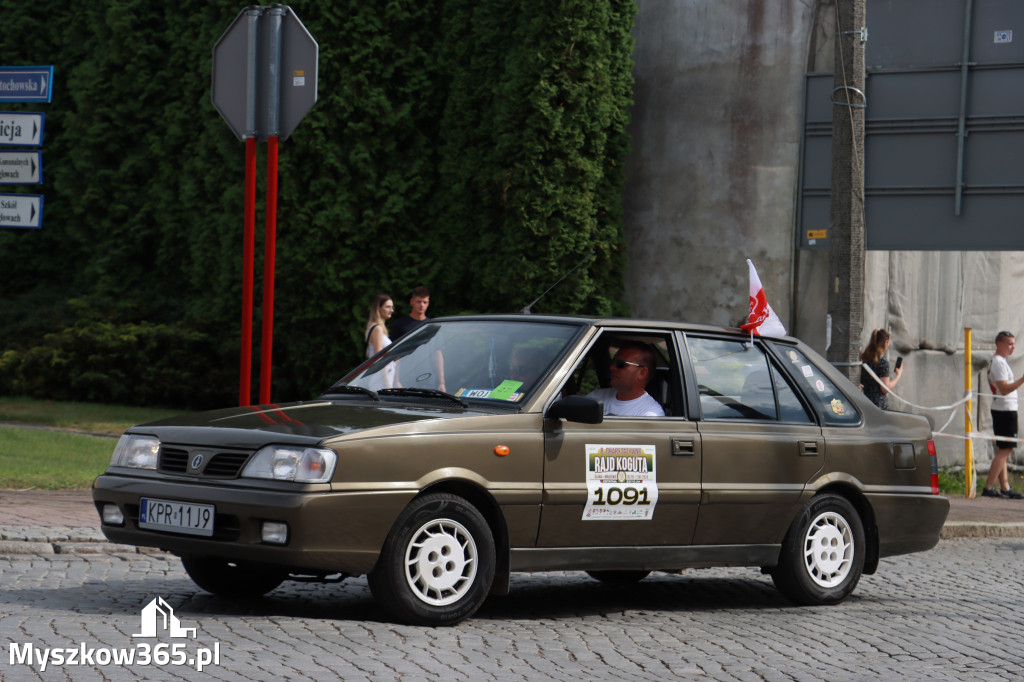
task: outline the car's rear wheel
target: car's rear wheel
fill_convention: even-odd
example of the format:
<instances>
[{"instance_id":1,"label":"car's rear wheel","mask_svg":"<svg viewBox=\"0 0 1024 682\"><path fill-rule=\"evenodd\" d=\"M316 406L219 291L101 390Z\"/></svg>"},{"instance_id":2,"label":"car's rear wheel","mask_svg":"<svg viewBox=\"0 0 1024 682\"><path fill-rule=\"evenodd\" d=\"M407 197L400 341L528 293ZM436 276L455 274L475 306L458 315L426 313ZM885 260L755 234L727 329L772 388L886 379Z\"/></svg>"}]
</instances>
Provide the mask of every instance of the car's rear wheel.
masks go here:
<instances>
[{"instance_id":1,"label":"car's rear wheel","mask_svg":"<svg viewBox=\"0 0 1024 682\"><path fill-rule=\"evenodd\" d=\"M849 501L839 495L825 494L813 498L794 521L785 537L778 565L771 572L774 584L789 600L802 605L822 605L840 603L853 592L861 576L865 556L865 535L860 517Z\"/></svg>"},{"instance_id":2,"label":"car's rear wheel","mask_svg":"<svg viewBox=\"0 0 1024 682\"><path fill-rule=\"evenodd\" d=\"M237 562L219 558L193 555L187 555L180 557L185 570L196 585L205 590L218 596L234 598L260 596L276 588L287 578L288 574L286 570L260 564Z\"/></svg>"},{"instance_id":3,"label":"car's rear wheel","mask_svg":"<svg viewBox=\"0 0 1024 682\"><path fill-rule=\"evenodd\" d=\"M651 571L643 570L594 570L585 572L596 580L606 583L619 585L639 582L649 575Z\"/></svg>"},{"instance_id":4,"label":"car's rear wheel","mask_svg":"<svg viewBox=\"0 0 1024 682\"><path fill-rule=\"evenodd\" d=\"M436 493L414 500L400 515L386 541L374 570L368 576L369 586L376 600L399 620L416 625L453 625L474 614L489 594L495 571L495 550L492 532L480 512L464 499L447 493Z\"/></svg>"}]
</instances>

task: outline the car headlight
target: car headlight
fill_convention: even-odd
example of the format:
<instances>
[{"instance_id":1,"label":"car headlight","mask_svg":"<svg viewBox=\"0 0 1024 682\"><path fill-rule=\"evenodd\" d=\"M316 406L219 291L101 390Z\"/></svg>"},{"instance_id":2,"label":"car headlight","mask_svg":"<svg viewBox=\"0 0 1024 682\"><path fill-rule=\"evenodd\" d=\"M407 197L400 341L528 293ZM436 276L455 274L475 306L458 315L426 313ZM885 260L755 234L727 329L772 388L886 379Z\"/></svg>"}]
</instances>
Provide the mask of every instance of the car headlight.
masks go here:
<instances>
[{"instance_id":1,"label":"car headlight","mask_svg":"<svg viewBox=\"0 0 1024 682\"><path fill-rule=\"evenodd\" d=\"M121 436L111 458L110 466L117 466L156 470L160 446L160 440L150 436L130 435L126 434Z\"/></svg>"},{"instance_id":2,"label":"car headlight","mask_svg":"<svg viewBox=\"0 0 1024 682\"><path fill-rule=\"evenodd\" d=\"M271 445L260 449L251 459L245 467L241 475L245 477L311 483L328 482L332 478L337 458L333 450L322 448Z\"/></svg>"}]
</instances>

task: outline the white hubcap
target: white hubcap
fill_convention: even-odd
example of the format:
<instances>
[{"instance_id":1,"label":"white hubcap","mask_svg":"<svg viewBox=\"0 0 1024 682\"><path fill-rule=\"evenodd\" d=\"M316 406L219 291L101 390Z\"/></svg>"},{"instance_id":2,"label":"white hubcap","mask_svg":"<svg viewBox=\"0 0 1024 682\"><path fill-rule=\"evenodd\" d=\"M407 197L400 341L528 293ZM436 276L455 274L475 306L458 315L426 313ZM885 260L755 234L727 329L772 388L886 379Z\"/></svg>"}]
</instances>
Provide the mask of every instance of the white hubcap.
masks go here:
<instances>
[{"instance_id":1,"label":"white hubcap","mask_svg":"<svg viewBox=\"0 0 1024 682\"><path fill-rule=\"evenodd\" d=\"M462 598L472 586L476 575L478 559L477 547L471 534L464 526L450 519L441 519L427 522L415 532L407 548L405 558L405 573L408 584L418 598L428 604L436 606L448 605Z\"/></svg>"},{"instance_id":2,"label":"white hubcap","mask_svg":"<svg viewBox=\"0 0 1024 682\"><path fill-rule=\"evenodd\" d=\"M844 517L834 512L827 512L818 516L809 527L804 541L804 564L812 580L820 586L828 588L837 586L849 575L854 557L854 545L852 529Z\"/></svg>"}]
</instances>

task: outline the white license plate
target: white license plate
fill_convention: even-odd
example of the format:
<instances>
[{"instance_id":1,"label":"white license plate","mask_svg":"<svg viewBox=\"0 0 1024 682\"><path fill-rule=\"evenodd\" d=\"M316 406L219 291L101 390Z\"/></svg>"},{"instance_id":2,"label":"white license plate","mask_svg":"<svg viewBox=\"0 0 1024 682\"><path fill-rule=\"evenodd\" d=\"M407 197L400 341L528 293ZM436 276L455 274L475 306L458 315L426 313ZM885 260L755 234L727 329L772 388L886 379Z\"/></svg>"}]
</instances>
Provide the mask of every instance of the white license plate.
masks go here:
<instances>
[{"instance_id":1,"label":"white license plate","mask_svg":"<svg viewBox=\"0 0 1024 682\"><path fill-rule=\"evenodd\" d=\"M150 498L141 498L140 505L139 526L146 529L168 531L206 536L213 536L215 508L213 505L200 504Z\"/></svg>"}]
</instances>

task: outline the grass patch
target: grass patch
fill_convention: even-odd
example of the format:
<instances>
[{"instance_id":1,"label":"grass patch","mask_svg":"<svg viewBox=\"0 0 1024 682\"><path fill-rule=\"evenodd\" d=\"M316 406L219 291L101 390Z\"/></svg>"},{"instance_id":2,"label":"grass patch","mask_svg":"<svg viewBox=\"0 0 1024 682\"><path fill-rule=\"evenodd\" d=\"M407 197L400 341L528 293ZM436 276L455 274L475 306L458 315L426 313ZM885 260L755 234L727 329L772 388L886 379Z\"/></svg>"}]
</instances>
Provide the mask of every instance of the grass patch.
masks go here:
<instances>
[{"instance_id":1,"label":"grass patch","mask_svg":"<svg viewBox=\"0 0 1024 682\"><path fill-rule=\"evenodd\" d=\"M123 406L76 402L63 402L4 397L0 399L0 421L50 426L87 432L119 435L130 426L175 415L182 412L164 409Z\"/></svg>"},{"instance_id":2,"label":"grass patch","mask_svg":"<svg viewBox=\"0 0 1024 682\"><path fill-rule=\"evenodd\" d=\"M966 488L965 471L961 466L949 469L939 469L939 492L944 495L955 495L964 496ZM1014 467L1009 469L1008 476L1011 488L1020 491L1024 490L1024 472L1018 471ZM987 476L985 473L976 472L976 496L980 496Z\"/></svg>"},{"instance_id":3,"label":"grass patch","mask_svg":"<svg viewBox=\"0 0 1024 682\"><path fill-rule=\"evenodd\" d=\"M52 490L90 487L94 478L105 470L117 441L113 438L44 430L0 427L0 488L12 488L16 489L33 488Z\"/></svg>"}]
</instances>

